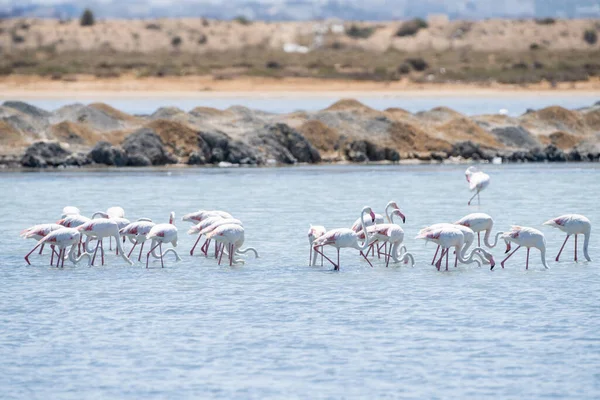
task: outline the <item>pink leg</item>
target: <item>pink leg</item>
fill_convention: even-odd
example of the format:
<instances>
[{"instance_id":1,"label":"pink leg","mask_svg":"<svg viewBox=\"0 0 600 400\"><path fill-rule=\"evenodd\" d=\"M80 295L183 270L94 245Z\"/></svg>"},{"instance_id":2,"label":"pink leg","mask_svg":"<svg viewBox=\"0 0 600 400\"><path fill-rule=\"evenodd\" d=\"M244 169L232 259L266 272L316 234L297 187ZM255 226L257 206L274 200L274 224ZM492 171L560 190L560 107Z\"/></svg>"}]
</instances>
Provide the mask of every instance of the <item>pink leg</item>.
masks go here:
<instances>
[{"instance_id":1,"label":"pink leg","mask_svg":"<svg viewBox=\"0 0 600 400\"><path fill-rule=\"evenodd\" d=\"M190 255L194 256L193 255L194 251L201 237L201 235L198 235L198 237L195 243L190 252Z\"/></svg>"},{"instance_id":2,"label":"pink leg","mask_svg":"<svg viewBox=\"0 0 600 400\"><path fill-rule=\"evenodd\" d=\"M206 257L208 256L208 251L210 244L211 240L210 239L206 239L204 243L201 249L201 250ZM216 259L216 254L215 257Z\"/></svg>"},{"instance_id":3,"label":"pink leg","mask_svg":"<svg viewBox=\"0 0 600 400\"><path fill-rule=\"evenodd\" d=\"M575 254L574 261L577 262L577 234L575 234Z\"/></svg>"},{"instance_id":4,"label":"pink leg","mask_svg":"<svg viewBox=\"0 0 600 400\"><path fill-rule=\"evenodd\" d=\"M556 257L555 261L559 262L559 258L568 240L570 236L568 233L559 252Z\"/></svg>"},{"instance_id":5,"label":"pink leg","mask_svg":"<svg viewBox=\"0 0 600 400\"><path fill-rule=\"evenodd\" d=\"M128 254L128 258L130 258L132 253L133 253L134 250L138 243L137 241L136 241Z\"/></svg>"},{"instance_id":6,"label":"pink leg","mask_svg":"<svg viewBox=\"0 0 600 400\"><path fill-rule=\"evenodd\" d=\"M39 252L39 255L42 255L45 244L42 244L41 248Z\"/></svg>"},{"instance_id":7,"label":"pink leg","mask_svg":"<svg viewBox=\"0 0 600 400\"><path fill-rule=\"evenodd\" d=\"M530 249L528 246L527 250L526 263L526 269L528 269L528 265L529 257Z\"/></svg>"},{"instance_id":8,"label":"pink leg","mask_svg":"<svg viewBox=\"0 0 600 400\"><path fill-rule=\"evenodd\" d=\"M153 247L151 249L147 254L147 257L146 268L148 268L149 258L151 253L158 247L159 247L160 243L157 244Z\"/></svg>"},{"instance_id":9,"label":"pink leg","mask_svg":"<svg viewBox=\"0 0 600 400\"><path fill-rule=\"evenodd\" d=\"M112 250L112 237L109 237L109 250Z\"/></svg>"},{"instance_id":10,"label":"pink leg","mask_svg":"<svg viewBox=\"0 0 600 400\"><path fill-rule=\"evenodd\" d=\"M440 245L438 245L436 251L432 260L431 265L434 265L436 258L440 248Z\"/></svg>"},{"instance_id":11,"label":"pink leg","mask_svg":"<svg viewBox=\"0 0 600 400\"><path fill-rule=\"evenodd\" d=\"M313 265L312 264L312 245L310 246L309 255L309 266Z\"/></svg>"},{"instance_id":12,"label":"pink leg","mask_svg":"<svg viewBox=\"0 0 600 400\"><path fill-rule=\"evenodd\" d=\"M448 271L448 263L449 255L449 251L446 251L446 271Z\"/></svg>"},{"instance_id":13,"label":"pink leg","mask_svg":"<svg viewBox=\"0 0 600 400\"><path fill-rule=\"evenodd\" d=\"M385 253L386 259L386 268L388 268L390 259L390 254L387 253L387 241L386 243L386 249Z\"/></svg>"},{"instance_id":14,"label":"pink leg","mask_svg":"<svg viewBox=\"0 0 600 400\"><path fill-rule=\"evenodd\" d=\"M142 252L145 242L142 242L142 243L139 254L138 261L141 261L141 258Z\"/></svg>"},{"instance_id":15,"label":"pink leg","mask_svg":"<svg viewBox=\"0 0 600 400\"><path fill-rule=\"evenodd\" d=\"M481 247L481 245L480 232L478 232L478 247Z\"/></svg>"},{"instance_id":16,"label":"pink leg","mask_svg":"<svg viewBox=\"0 0 600 400\"><path fill-rule=\"evenodd\" d=\"M53 265L54 255L55 253L54 246L51 246L51 260L50 264L51 266Z\"/></svg>"},{"instance_id":17,"label":"pink leg","mask_svg":"<svg viewBox=\"0 0 600 400\"><path fill-rule=\"evenodd\" d=\"M361 252L360 254L362 255L371 267L373 267L373 265L372 264L364 254L364 253ZM338 252L338 257L339 255L339 250Z\"/></svg>"},{"instance_id":18,"label":"pink leg","mask_svg":"<svg viewBox=\"0 0 600 400\"><path fill-rule=\"evenodd\" d=\"M455 263L454 267L457 268L458 256L455 250Z\"/></svg>"},{"instance_id":19,"label":"pink leg","mask_svg":"<svg viewBox=\"0 0 600 400\"><path fill-rule=\"evenodd\" d=\"M440 258L435 264L435 265L438 271L440 270L441 266L441 262L444 256L449 250L450 249L442 249L441 256L440 254Z\"/></svg>"},{"instance_id":20,"label":"pink leg","mask_svg":"<svg viewBox=\"0 0 600 400\"><path fill-rule=\"evenodd\" d=\"M64 261L66 253L66 248L65 248L63 249L62 250L60 259L61 261L61 268L64 268Z\"/></svg>"},{"instance_id":21,"label":"pink leg","mask_svg":"<svg viewBox=\"0 0 600 400\"><path fill-rule=\"evenodd\" d=\"M31 265L28 258L38 247L42 245L38 243L24 258L29 266L30 265Z\"/></svg>"},{"instance_id":22,"label":"pink leg","mask_svg":"<svg viewBox=\"0 0 600 400\"><path fill-rule=\"evenodd\" d=\"M316 246L312 249L326 259L334 266L334 270L338 270L339 269L338 267L329 257L325 256L323 252L322 253L323 247L324 246L320 246L321 250L320 252L317 248L317 246ZM339 250L338 252L338 264L339 262Z\"/></svg>"},{"instance_id":23,"label":"pink leg","mask_svg":"<svg viewBox=\"0 0 600 400\"><path fill-rule=\"evenodd\" d=\"M233 262L233 257L234 247L233 242L230 246L230 257L229 255L230 261L230 267L232 266Z\"/></svg>"},{"instance_id":24,"label":"pink leg","mask_svg":"<svg viewBox=\"0 0 600 400\"><path fill-rule=\"evenodd\" d=\"M518 246L515 250L506 257L501 263L502 268L504 269L504 264L518 249L522 246Z\"/></svg>"},{"instance_id":25,"label":"pink leg","mask_svg":"<svg viewBox=\"0 0 600 400\"><path fill-rule=\"evenodd\" d=\"M103 240L100 240L101 255L101 259L102 263L101 265L104 265L104 255L103 244Z\"/></svg>"},{"instance_id":26,"label":"pink leg","mask_svg":"<svg viewBox=\"0 0 600 400\"><path fill-rule=\"evenodd\" d=\"M221 265L221 261L224 251L225 246L223 244L222 248L218 263L218 265Z\"/></svg>"},{"instance_id":27,"label":"pink leg","mask_svg":"<svg viewBox=\"0 0 600 400\"><path fill-rule=\"evenodd\" d=\"M119 253L118 242L116 239L116 254L118 257ZM110 238L109 240L111 240Z\"/></svg>"},{"instance_id":28,"label":"pink leg","mask_svg":"<svg viewBox=\"0 0 600 400\"><path fill-rule=\"evenodd\" d=\"M218 252L219 246L219 245L216 241L214 244L214 253L216 259L216 257Z\"/></svg>"},{"instance_id":29,"label":"pink leg","mask_svg":"<svg viewBox=\"0 0 600 400\"><path fill-rule=\"evenodd\" d=\"M340 258L339 260L340 254L340 250L341 249L337 248L337 266L334 268L339 271L340 269Z\"/></svg>"},{"instance_id":30,"label":"pink leg","mask_svg":"<svg viewBox=\"0 0 600 400\"><path fill-rule=\"evenodd\" d=\"M161 264L161 268L164 268L163 256L162 251L162 242L159 242L159 248Z\"/></svg>"}]
</instances>

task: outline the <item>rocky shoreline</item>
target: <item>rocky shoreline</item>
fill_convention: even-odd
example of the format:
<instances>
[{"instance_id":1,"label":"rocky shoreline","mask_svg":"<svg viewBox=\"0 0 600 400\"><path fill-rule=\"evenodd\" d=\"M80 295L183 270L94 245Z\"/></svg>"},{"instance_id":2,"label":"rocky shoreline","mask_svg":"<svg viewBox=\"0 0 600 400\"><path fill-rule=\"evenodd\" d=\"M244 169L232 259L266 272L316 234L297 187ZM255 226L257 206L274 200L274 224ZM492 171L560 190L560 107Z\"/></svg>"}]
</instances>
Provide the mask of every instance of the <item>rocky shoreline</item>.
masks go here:
<instances>
[{"instance_id":1,"label":"rocky shoreline","mask_svg":"<svg viewBox=\"0 0 600 400\"><path fill-rule=\"evenodd\" d=\"M577 110L568 110L558 106L528 111L517 118L499 114L468 117L444 106L413 114L397 107L381 111L372 109L355 100L342 100L323 110L311 112L301 111L285 114L273 114L238 106L222 110L204 107L198 107L188 112L172 107L161 108L149 115L129 115L102 103L69 105L50 112L23 102L7 101L0 106L0 168L42 168L104 166L131 167L174 165L260 166L348 162L356 163L375 162L522 162L600 161L600 103Z\"/></svg>"}]
</instances>

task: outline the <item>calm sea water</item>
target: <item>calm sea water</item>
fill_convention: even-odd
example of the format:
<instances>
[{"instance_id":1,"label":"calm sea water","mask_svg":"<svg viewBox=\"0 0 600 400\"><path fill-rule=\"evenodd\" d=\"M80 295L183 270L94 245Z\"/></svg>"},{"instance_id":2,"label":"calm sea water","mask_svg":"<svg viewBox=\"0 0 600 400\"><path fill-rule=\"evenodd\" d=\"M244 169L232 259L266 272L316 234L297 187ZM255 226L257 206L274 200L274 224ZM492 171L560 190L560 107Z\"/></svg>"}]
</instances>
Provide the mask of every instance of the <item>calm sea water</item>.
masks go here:
<instances>
[{"instance_id":1,"label":"calm sea water","mask_svg":"<svg viewBox=\"0 0 600 400\"><path fill-rule=\"evenodd\" d=\"M217 95L192 97L161 97L157 98L137 97L95 97L89 101L84 98L64 100L50 99L25 99L23 100L47 110L53 110L65 105L81 102L104 102L120 110L133 114L151 114L157 109L166 105L178 107L186 111L198 106L212 107L223 109L236 105L240 105L255 109L276 113L287 113L299 110L314 111L324 109L339 100L339 94L330 96L312 96L301 93L297 95L284 94L280 95L270 93L264 96L257 94L250 96L231 96L221 97ZM493 114L504 108L512 116L522 115L528 108L537 109L557 104L570 109L590 106L600 99L598 95L589 94L567 95L549 92L541 95L537 93L525 93L494 96L477 96L473 97L457 96L445 96L438 97L426 95L422 97L402 94L395 94L371 96L359 96L355 98L368 106L381 110L392 107L400 107L412 112L422 111L443 105L468 115ZM0 100L15 100L1 95ZM351 93L345 97L353 97Z\"/></svg>"},{"instance_id":2,"label":"calm sea water","mask_svg":"<svg viewBox=\"0 0 600 400\"><path fill-rule=\"evenodd\" d=\"M486 166L493 182L483 194L481 206L466 206L469 196L462 166L340 166L249 169L141 169L0 174L0 222L5 234L0 245L0 384L3 399L198 398L559 398L592 399L600 397L600 237L594 228L589 252L594 262L572 262L572 241L565 250L564 263L552 261L564 238L561 232L540 225L549 218L572 212L586 214L594 224L600 222L600 169L597 164L541 165ZM194 238L185 234L189 225L178 220L180 263L169 257L163 270L156 261L148 270L141 263L130 267L112 253L103 267L65 265L64 271L49 267L47 257L32 256L33 266L27 266L22 257L36 243L18 238L19 230L37 223L57 221L64 205L76 205L87 215L114 205L124 206L128 218L148 217L165 222L173 209L178 216L199 209L227 209L246 224L246 244L258 248L261 258L248 257L245 267L218 267L215 260L188 256ZM441 273L429 264L435 247L413 239L420 227L437 222L451 222L475 210L493 215L497 231L516 223L539 228L547 235L550 270L544 270L534 249L529 271L525 271L525 250L516 253L503 270L464 266ZM342 271L333 273L330 267L308 267L308 223L322 223L328 228L350 226L364 204L380 211L393 198L407 215L405 243L416 258L416 267L394 266L387 269L381 260L371 269L354 250L342 251ZM496 247L493 252L499 262L504 250Z\"/></svg>"}]
</instances>

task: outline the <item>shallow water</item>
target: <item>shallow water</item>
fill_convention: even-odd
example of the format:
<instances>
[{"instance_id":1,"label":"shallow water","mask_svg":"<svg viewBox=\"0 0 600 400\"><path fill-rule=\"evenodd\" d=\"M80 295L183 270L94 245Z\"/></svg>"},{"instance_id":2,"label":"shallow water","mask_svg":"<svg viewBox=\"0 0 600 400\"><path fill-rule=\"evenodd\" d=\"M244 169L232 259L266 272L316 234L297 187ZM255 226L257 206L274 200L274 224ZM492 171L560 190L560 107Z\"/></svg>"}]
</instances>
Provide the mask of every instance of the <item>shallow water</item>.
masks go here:
<instances>
[{"instance_id":1,"label":"shallow water","mask_svg":"<svg viewBox=\"0 0 600 400\"><path fill-rule=\"evenodd\" d=\"M560 231L540 226L546 219L570 212L586 214L594 224L600 220L599 164L531 165L485 166L493 181L482 195L481 206L466 206L469 196L462 166L337 166L247 169L140 169L0 174L1 225L6 233L0 245L0 386L3 398L351 398L541 398L598 398L600 394L600 324L598 300L600 291L600 243L594 229L589 252L594 262L572 262L572 241L565 250L562 263L552 261L564 238ZM257 247L262 258L248 257L245 267L217 267L215 260L188 256L193 239L185 233L189 225L178 220L180 263L169 257L163 270L155 261L147 271L141 263L131 267L111 253L104 267L70 266L61 271L48 266L48 257L32 256L33 266L27 266L22 257L35 243L18 238L19 230L37 223L56 221L64 205L76 205L87 215L116 204L124 207L128 218L148 217L165 222L171 209L178 215L199 209L227 209L246 224L246 245ZM514 224L536 227L546 233L550 270L543 270L537 250L533 250L529 271L525 271L525 250L516 253L503 270L465 266L439 273L429 263L436 247L413 239L420 227L437 222L451 222L475 210L494 215L496 231ZM342 251L342 271L333 273L330 267L307 267L308 249L306 234L310 222L331 228L351 225L365 204L380 211L391 198L397 201L407 216L405 243L416 258L416 267L394 266L387 269L380 260L372 270L353 250ZM504 248L491 250L500 262Z\"/></svg>"},{"instance_id":2,"label":"shallow water","mask_svg":"<svg viewBox=\"0 0 600 400\"><path fill-rule=\"evenodd\" d=\"M429 96L417 97L400 93L396 94L369 96L355 96L357 100L375 109L382 110L392 107L400 107L412 112L424 111L443 105L468 115L495 114L504 108L511 117L521 115L528 109L537 109L558 104L566 108L571 109L590 106L599 100L599 96L590 94L565 95L549 93L542 94L536 93L502 94L497 96ZM302 94L296 96L288 94L279 95L271 93L264 96L258 93L251 96L225 96L221 97L217 95L180 98L182 97L137 98L133 97L94 97L93 102L103 102L125 112L133 114L150 114L166 104L188 111L198 106L211 107L222 109L237 105L274 113L288 113L299 110L314 111L324 109L339 100L340 95L324 96L313 96ZM27 102L47 110L54 110L60 107L78 102L86 103L85 99L23 99ZM4 97L0 94L1 100L16 100Z\"/></svg>"}]
</instances>

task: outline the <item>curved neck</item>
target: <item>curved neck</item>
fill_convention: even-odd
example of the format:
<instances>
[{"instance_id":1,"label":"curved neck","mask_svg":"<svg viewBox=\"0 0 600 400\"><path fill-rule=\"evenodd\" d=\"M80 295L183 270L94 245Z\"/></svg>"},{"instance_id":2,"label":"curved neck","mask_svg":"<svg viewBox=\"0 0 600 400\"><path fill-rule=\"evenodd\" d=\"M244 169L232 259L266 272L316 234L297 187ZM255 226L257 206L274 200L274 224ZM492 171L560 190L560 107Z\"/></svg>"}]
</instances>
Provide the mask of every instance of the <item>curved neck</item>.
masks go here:
<instances>
[{"instance_id":1,"label":"curved neck","mask_svg":"<svg viewBox=\"0 0 600 400\"><path fill-rule=\"evenodd\" d=\"M96 212L92 215L92 219L96 218L96 216L99 216L103 218L109 218L108 214L104 212L100 211L97 212Z\"/></svg>"},{"instance_id":2,"label":"curved neck","mask_svg":"<svg viewBox=\"0 0 600 400\"><path fill-rule=\"evenodd\" d=\"M456 245L456 251L458 259L461 263L468 264L475 262L479 264L479 260L474 260L474 257L480 249L481 248L476 248L470 253L468 258L463 257L463 255L460 250L458 245L457 247Z\"/></svg>"},{"instance_id":3,"label":"curved neck","mask_svg":"<svg viewBox=\"0 0 600 400\"><path fill-rule=\"evenodd\" d=\"M362 210L360 218L362 229L365 234L365 239L362 246L358 245L357 249L361 251L362 251L366 250L369 246L370 242L370 238L368 234L364 219L365 212L363 211Z\"/></svg>"},{"instance_id":4,"label":"curved neck","mask_svg":"<svg viewBox=\"0 0 600 400\"><path fill-rule=\"evenodd\" d=\"M78 257L76 259L75 254L76 249L77 251L77 246L73 245L72 245L68 255L69 260L74 264L78 264L84 257L87 257L88 261L88 266L91 262L91 257L88 253L84 252Z\"/></svg>"},{"instance_id":5,"label":"curved neck","mask_svg":"<svg viewBox=\"0 0 600 400\"><path fill-rule=\"evenodd\" d=\"M589 231L584 234L584 240L583 249L584 255L587 261L591 261L591 258L589 257L588 250L589 243L590 237L590 233Z\"/></svg>"},{"instance_id":6,"label":"curved neck","mask_svg":"<svg viewBox=\"0 0 600 400\"><path fill-rule=\"evenodd\" d=\"M127 262L131 265L133 265L133 263L126 255L123 249L120 238L120 236L118 233L114 235L114 237L116 241L116 245L118 249L119 253L120 256Z\"/></svg>"},{"instance_id":7,"label":"curved neck","mask_svg":"<svg viewBox=\"0 0 600 400\"><path fill-rule=\"evenodd\" d=\"M547 269L549 268L546 262L545 254L546 252L545 247L544 249L540 249L541 260L543 265Z\"/></svg>"},{"instance_id":8,"label":"curved neck","mask_svg":"<svg viewBox=\"0 0 600 400\"><path fill-rule=\"evenodd\" d=\"M385 214L388 222L393 223L393 216L394 214L393 211L390 217L389 211L388 211L391 206L391 204L388 204L385 209Z\"/></svg>"},{"instance_id":9,"label":"curved neck","mask_svg":"<svg viewBox=\"0 0 600 400\"><path fill-rule=\"evenodd\" d=\"M493 244L490 244L489 240L491 232L491 229L487 229L484 238L484 242L487 247L491 248L495 247L498 243L498 241L499 237L505 232L497 232L495 236L495 238Z\"/></svg>"}]
</instances>

